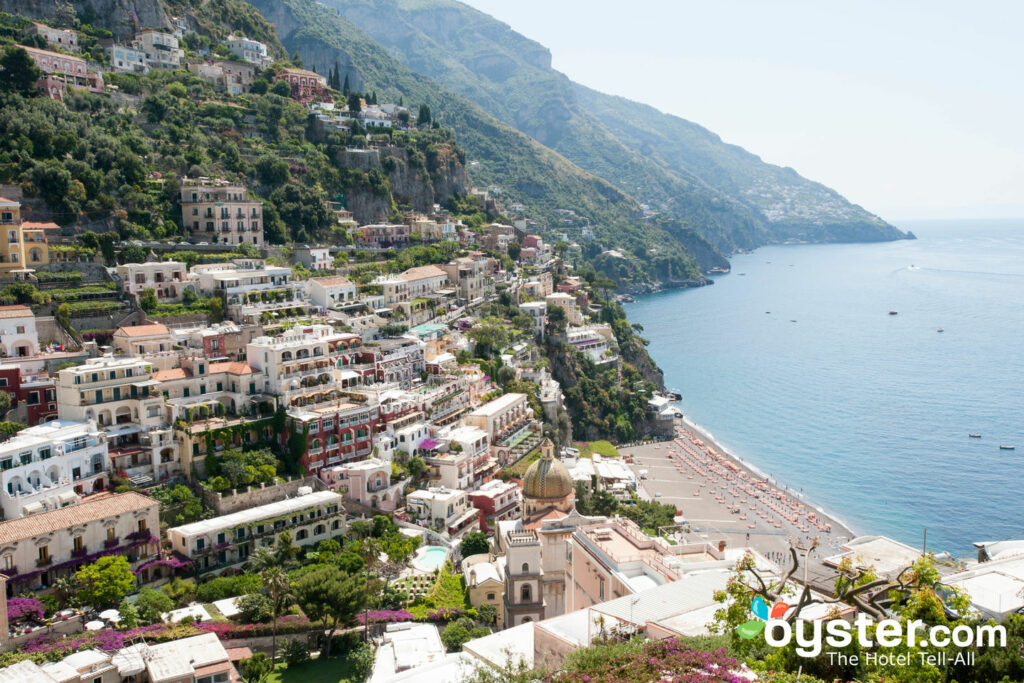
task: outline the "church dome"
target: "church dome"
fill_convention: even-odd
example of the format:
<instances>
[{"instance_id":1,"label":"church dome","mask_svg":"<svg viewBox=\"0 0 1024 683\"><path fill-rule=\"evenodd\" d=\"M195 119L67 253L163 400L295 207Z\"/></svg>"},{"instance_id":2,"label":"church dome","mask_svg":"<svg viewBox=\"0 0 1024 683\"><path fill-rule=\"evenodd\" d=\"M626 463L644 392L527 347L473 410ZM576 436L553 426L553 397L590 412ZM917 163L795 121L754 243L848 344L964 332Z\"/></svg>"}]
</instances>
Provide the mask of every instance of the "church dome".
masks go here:
<instances>
[{"instance_id":1,"label":"church dome","mask_svg":"<svg viewBox=\"0 0 1024 683\"><path fill-rule=\"evenodd\" d=\"M557 459L553 455L553 447L546 438L541 447L542 455L527 470L523 479L523 498L538 500L550 500L563 499L574 493L574 482L567 468Z\"/></svg>"}]
</instances>

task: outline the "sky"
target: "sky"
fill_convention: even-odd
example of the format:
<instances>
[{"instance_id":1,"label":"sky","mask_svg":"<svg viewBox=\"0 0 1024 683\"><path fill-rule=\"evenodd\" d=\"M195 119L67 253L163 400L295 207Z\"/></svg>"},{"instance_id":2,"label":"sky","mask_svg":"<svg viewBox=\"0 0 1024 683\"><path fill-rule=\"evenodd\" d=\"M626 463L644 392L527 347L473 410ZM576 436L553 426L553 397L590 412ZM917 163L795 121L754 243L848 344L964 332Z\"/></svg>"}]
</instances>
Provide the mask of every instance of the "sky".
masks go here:
<instances>
[{"instance_id":1,"label":"sky","mask_svg":"<svg viewBox=\"0 0 1024 683\"><path fill-rule=\"evenodd\" d=\"M772 163L792 167L806 177L823 183L887 220L958 218L1023 218L1024 206L1024 2L979 0L964 2L902 0L839 2L784 0L632 0L462 0L551 49L553 68L594 89L640 101L700 124Z\"/></svg>"}]
</instances>

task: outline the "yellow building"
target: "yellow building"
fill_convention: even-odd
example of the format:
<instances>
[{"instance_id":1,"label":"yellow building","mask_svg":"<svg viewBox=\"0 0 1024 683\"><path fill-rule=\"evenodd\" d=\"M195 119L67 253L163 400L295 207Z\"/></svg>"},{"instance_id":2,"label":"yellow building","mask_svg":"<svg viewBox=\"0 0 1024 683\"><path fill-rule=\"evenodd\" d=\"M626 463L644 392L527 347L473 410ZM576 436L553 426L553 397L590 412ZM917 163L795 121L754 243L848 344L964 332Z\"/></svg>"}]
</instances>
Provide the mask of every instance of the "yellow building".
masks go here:
<instances>
[{"instance_id":1,"label":"yellow building","mask_svg":"<svg viewBox=\"0 0 1024 683\"><path fill-rule=\"evenodd\" d=\"M19 202L0 197L0 227L4 231L0 238L0 278L6 279L25 280L34 272L34 266L49 264L49 253L45 232L40 224L22 223Z\"/></svg>"},{"instance_id":2,"label":"yellow building","mask_svg":"<svg viewBox=\"0 0 1024 683\"><path fill-rule=\"evenodd\" d=\"M495 608L497 614L496 625L499 629L504 628L504 568L505 557L499 557L493 560L489 554L479 554L464 559L462 566L471 605L478 608L485 603Z\"/></svg>"}]
</instances>

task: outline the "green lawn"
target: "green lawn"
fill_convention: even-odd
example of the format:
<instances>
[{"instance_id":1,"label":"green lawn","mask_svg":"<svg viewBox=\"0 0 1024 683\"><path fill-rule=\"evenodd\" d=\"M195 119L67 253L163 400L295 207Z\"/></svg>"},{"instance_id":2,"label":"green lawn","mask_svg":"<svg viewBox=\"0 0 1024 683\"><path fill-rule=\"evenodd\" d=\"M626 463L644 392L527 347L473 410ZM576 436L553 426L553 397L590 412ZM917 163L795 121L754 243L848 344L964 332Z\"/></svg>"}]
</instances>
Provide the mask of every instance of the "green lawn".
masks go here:
<instances>
[{"instance_id":1,"label":"green lawn","mask_svg":"<svg viewBox=\"0 0 1024 683\"><path fill-rule=\"evenodd\" d=\"M587 443L577 443L575 447L579 448L583 457L590 457L594 452L604 457L619 457L620 455L614 445L607 441L600 440Z\"/></svg>"},{"instance_id":2,"label":"green lawn","mask_svg":"<svg viewBox=\"0 0 1024 683\"><path fill-rule=\"evenodd\" d=\"M335 656L329 659L313 659L291 667L283 663L279 664L274 671L267 679L266 683L336 683L349 680L353 674L353 669L347 658Z\"/></svg>"}]
</instances>

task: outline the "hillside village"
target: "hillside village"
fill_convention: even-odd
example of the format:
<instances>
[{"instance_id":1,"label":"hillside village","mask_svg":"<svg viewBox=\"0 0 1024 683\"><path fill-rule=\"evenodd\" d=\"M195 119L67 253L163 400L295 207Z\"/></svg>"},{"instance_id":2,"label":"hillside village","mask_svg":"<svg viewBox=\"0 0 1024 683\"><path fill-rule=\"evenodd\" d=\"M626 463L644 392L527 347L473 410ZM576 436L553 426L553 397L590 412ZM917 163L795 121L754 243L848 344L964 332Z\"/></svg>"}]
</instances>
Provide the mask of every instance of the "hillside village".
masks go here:
<instances>
[{"instance_id":1,"label":"hillside village","mask_svg":"<svg viewBox=\"0 0 1024 683\"><path fill-rule=\"evenodd\" d=\"M135 213L89 218L90 189L72 219L48 196L43 177L5 170L0 194L0 377L0 586L0 681L64 682L296 680L311 668L353 681L513 680L515 672L558 670L576 650L634 639L704 638L743 562L769 577L783 577L788 560L696 530L678 508L645 493L637 445L666 456L680 441L681 418L637 329L626 320L616 282L590 264L598 258L629 274L623 253L598 241L584 220L549 226L472 184L429 110L352 91L338 69L321 76L254 38L232 31L214 42L175 17L170 28L140 28L121 34L7 16L3 87L9 95L75 108L102 99L121 114L141 119L156 101L140 92L137 77L173 78L153 83L210 87L220 102L269 93L302 113L303 140L338 141L340 158L377 156L344 191L330 192L266 148L256 155L257 173L169 174L148 167L133 187L110 190ZM450 157L454 189L440 202L441 175L430 176L433 194L404 202L390 180L366 170L384 167L398 134L428 141L434 165L441 146ZM890 575L919 561L914 549L882 537L851 539L841 553L819 562L814 590L824 593L866 547L887 558ZM221 136L260 147L257 117L247 110ZM990 604L955 567L942 567L983 610ZM1020 574L1020 563L992 547L990 561ZM387 195L382 220L364 220L375 205L365 197ZM317 187L291 202L275 191L306 184ZM142 210L141 188L163 202ZM146 163L172 154L153 146ZM4 168L23 163L5 151ZM380 181L387 192L357 186ZM217 164L188 163L202 173Z\"/></svg>"}]
</instances>

